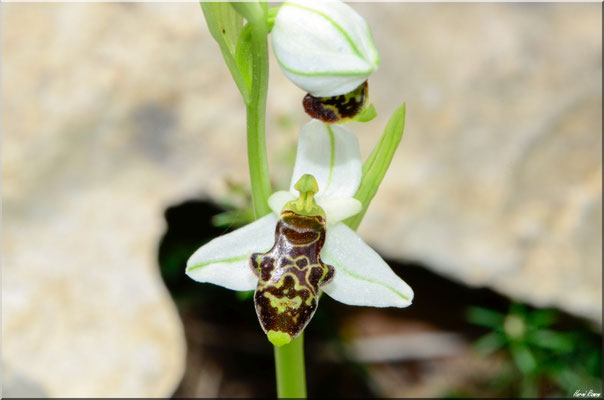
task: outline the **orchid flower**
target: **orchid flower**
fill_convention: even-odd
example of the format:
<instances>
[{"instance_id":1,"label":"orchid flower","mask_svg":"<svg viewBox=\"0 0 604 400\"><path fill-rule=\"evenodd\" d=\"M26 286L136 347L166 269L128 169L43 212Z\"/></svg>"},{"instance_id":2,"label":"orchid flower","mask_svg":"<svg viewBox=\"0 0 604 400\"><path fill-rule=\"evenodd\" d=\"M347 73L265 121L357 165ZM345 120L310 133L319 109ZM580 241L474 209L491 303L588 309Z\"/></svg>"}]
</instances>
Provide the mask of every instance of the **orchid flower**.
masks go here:
<instances>
[{"instance_id":1,"label":"orchid flower","mask_svg":"<svg viewBox=\"0 0 604 400\"><path fill-rule=\"evenodd\" d=\"M360 185L362 169L358 140L352 131L342 125L328 125L313 119L301 128L295 164L289 191L275 192L268 201L273 212L241 228L213 240L199 248L188 260L186 272L195 281L212 283L237 291L255 290L254 301L259 320L270 341L277 346L287 344L303 330L314 314L322 290L334 299L349 305L383 307L405 307L411 305L413 290L394 273L382 258L342 221L361 211L361 203L353 197Z\"/></svg>"}]
</instances>

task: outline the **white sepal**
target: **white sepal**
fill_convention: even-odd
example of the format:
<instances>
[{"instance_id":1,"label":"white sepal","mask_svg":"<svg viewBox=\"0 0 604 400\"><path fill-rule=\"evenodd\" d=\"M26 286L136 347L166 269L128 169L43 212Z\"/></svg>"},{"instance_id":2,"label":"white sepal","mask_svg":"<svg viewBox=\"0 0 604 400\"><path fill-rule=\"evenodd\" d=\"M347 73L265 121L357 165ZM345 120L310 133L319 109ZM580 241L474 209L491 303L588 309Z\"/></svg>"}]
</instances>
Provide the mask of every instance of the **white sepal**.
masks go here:
<instances>
[{"instance_id":1,"label":"white sepal","mask_svg":"<svg viewBox=\"0 0 604 400\"><path fill-rule=\"evenodd\" d=\"M296 159L289 191L295 193L294 185L302 175L307 174L313 175L319 187L319 192L315 197L317 201L328 198L347 197L353 197L360 184L362 172L362 166L358 141L355 134L346 127L338 125L327 125L317 120L312 120L303 126L300 132Z\"/></svg>"},{"instance_id":2,"label":"white sepal","mask_svg":"<svg viewBox=\"0 0 604 400\"><path fill-rule=\"evenodd\" d=\"M186 270L187 275L196 281L212 283L234 290L242 291L255 289L259 278L251 271L249 259L252 253L268 251L273 245L277 218L275 214L271 213L256 221L225 235L216 238L199 248L188 260Z\"/></svg>"},{"instance_id":3,"label":"white sepal","mask_svg":"<svg viewBox=\"0 0 604 400\"><path fill-rule=\"evenodd\" d=\"M413 298L413 291L405 282L396 275L380 256L346 225L341 223L328 228L325 245L320 256L324 262L333 266L336 270L334 280L323 289L329 296L343 303L351 305L381 307L406 307L410 305Z\"/></svg>"},{"instance_id":4,"label":"white sepal","mask_svg":"<svg viewBox=\"0 0 604 400\"><path fill-rule=\"evenodd\" d=\"M379 56L374 44L370 28L364 19L349 6L338 0L291 0L283 3L277 15L272 32L272 40L274 52L282 70L293 83L316 97L335 96L350 92L364 82L379 65Z\"/></svg>"}]
</instances>

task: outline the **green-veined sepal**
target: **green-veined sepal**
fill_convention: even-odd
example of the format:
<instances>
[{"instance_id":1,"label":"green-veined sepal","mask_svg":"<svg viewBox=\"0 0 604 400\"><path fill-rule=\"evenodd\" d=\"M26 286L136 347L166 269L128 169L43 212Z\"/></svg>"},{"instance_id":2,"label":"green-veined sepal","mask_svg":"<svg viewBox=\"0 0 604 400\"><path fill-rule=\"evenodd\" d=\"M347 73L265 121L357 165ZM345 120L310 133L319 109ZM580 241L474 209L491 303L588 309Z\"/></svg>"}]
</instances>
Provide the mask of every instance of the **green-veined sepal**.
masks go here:
<instances>
[{"instance_id":1,"label":"green-veined sepal","mask_svg":"<svg viewBox=\"0 0 604 400\"><path fill-rule=\"evenodd\" d=\"M229 289L241 291L252 290L256 289L257 279L249 267L249 259L252 253L259 251L267 251L273 245L275 228L277 218L276 214L271 213L262 218L234 231L216 238L199 248L188 260L186 270L188 276L197 281L211 283L225 287Z\"/></svg>"},{"instance_id":2,"label":"green-veined sepal","mask_svg":"<svg viewBox=\"0 0 604 400\"><path fill-rule=\"evenodd\" d=\"M334 281L324 289L329 296L341 302L352 305L380 307L406 307L411 304L413 297L413 291L410 286L397 276L383 259L369 246L363 241L361 237L344 224L340 223L330 228L324 248L321 254L326 263L333 265L336 270Z\"/></svg>"}]
</instances>

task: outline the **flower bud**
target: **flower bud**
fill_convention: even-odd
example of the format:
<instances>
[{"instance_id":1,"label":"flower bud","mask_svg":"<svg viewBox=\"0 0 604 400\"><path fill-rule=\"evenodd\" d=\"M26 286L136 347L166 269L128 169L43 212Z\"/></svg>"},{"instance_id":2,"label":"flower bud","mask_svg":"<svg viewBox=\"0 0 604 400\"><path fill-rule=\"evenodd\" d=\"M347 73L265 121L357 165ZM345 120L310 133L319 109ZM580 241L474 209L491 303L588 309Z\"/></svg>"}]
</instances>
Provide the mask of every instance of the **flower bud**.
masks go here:
<instances>
[{"instance_id":1,"label":"flower bud","mask_svg":"<svg viewBox=\"0 0 604 400\"><path fill-rule=\"evenodd\" d=\"M370 28L364 19L349 6L338 0L292 0L283 3L276 17L272 33L272 41L275 55L283 71L292 82L315 97L325 97L341 95L352 91L361 85L379 65L379 55L375 47Z\"/></svg>"}]
</instances>

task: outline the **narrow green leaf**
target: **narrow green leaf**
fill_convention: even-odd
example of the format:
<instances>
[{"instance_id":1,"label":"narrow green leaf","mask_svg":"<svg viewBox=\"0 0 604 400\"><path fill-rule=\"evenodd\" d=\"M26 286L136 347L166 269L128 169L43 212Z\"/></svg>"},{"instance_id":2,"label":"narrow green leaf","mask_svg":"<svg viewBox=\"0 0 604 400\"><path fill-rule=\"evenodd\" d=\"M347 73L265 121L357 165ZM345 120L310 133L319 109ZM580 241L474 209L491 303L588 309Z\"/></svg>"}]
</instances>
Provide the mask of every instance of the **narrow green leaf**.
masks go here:
<instances>
[{"instance_id":1,"label":"narrow green leaf","mask_svg":"<svg viewBox=\"0 0 604 400\"><path fill-rule=\"evenodd\" d=\"M252 40L251 31L252 25L248 23L244 27L238 39L235 54L235 59L240 72L248 88L251 88L253 75Z\"/></svg>"},{"instance_id":2,"label":"narrow green leaf","mask_svg":"<svg viewBox=\"0 0 604 400\"><path fill-rule=\"evenodd\" d=\"M227 65L240 92L246 104L249 102L250 90L245 81L235 59L235 55L238 39L243 27L243 19L235 10L229 2L200 2L209 30L211 34L218 44Z\"/></svg>"},{"instance_id":3,"label":"narrow green leaf","mask_svg":"<svg viewBox=\"0 0 604 400\"><path fill-rule=\"evenodd\" d=\"M356 230L360 224L372 199L375 195L387 171L396 150L402 138L404 129L406 104L402 104L393 114L388 122L380 140L373 150L363 166L361 183L357 192L354 197L362 203L363 207L360 213L344 221L351 229Z\"/></svg>"},{"instance_id":4,"label":"narrow green leaf","mask_svg":"<svg viewBox=\"0 0 604 400\"><path fill-rule=\"evenodd\" d=\"M574 344L571 336L567 334L547 329L540 329L528 334L527 340L535 346L539 347L558 353L567 353L572 351L574 347Z\"/></svg>"},{"instance_id":5,"label":"narrow green leaf","mask_svg":"<svg viewBox=\"0 0 604 400\"><path fill-rule=\"evenodd\" d=\"M558 320L558 316L556 311L552 309L540 309L534 311L528 315L528 319L531 325L537 327L543 327L551 325Z\"/></svg>"},{"instance_id":6,"label":"narrow green leaf","mask_svg":"<svg viewBox=\"0 0 604 400\"><path fill-rule=\"evenodd\" d=\"M531 374L537 367L537 363L530 349L523 344L519 343L512 343L510 346L511 353L515 363L519 370L525 375Z\"/></svg>"},{"instance_id":7,"label":"narrow green leaf","mask_svg":"<svg viewBox=\"0 0 604 400\"><path fill-rule=\"evenodd\" d=\"M503 315L495 311L488 309L480 307L470 307L467 311L466 316L467 320L472 323L494 329L501 329L503 325L504 319Z\"/></svg>"},{"instance_id":8,"label":"narrow green leaf","mask_svg":"<svg viewBox=\"0 0 604 400\"><path fill-rule=\"evenodd\" d=\"M474 344L474 348L482 355L488 355L499 349L503 347L506 342L506 338L498 332L491 332L477 340Z\"/></svg>"}]
</instances>

